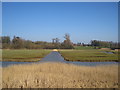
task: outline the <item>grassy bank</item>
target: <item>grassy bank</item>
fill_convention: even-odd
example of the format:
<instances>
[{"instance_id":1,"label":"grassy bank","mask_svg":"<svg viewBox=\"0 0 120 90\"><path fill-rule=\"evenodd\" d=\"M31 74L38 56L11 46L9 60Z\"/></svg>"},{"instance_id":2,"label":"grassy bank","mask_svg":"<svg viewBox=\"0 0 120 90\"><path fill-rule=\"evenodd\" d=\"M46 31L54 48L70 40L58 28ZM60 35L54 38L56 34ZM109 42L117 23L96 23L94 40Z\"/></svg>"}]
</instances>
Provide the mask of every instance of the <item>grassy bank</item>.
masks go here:
<instances>
[{"instance_id":1,"label":"grassy bank","mask_svg":"<svg viewBox=\"0 0 120 90\"><path fill-rule=\"evenodd\" d=\"M87 50L59 50L59 51L61 54L65 59L65 60L70 61L75 61L88 62L86 61L91 62L97 62L112 61L116 61L117 63L118 59L118 55L117 51L114 51L114 54L112 54L104 53L105 50L90 49L85 49Z\"/></svg>"},{"instance_id":2,"label":"grassy bank","mask_svg":"<svg viewBox=\"0 0 120 90\"><path fill-rule=\"evenodd\" d=\"M43 58L44 57L52 51L50 50L40 49L34 50L30 50L24 49L20 50L22 49L16 50L10 50L12 49L8 50L4 50L3 48L2 53L2 60L5 61L17 61L22 62L20 61L25 62L39 61L42 57Z\"/></svg>"},{"instance_id":3,"label":"grassy bank","mask_svg":"<svg viewBox=\"0 0 120 90\"><path fill-rule=\"evenodd\" d=\"M40 88L117 88L118 86L118 66L116 65L97 66L93 67L83 66L78 66L66 64L60 63L43 63L41 64L21 65L11 66L4 68L3 69L3 80L2 82L3 88Z\"/></svg>"}]
</instances>

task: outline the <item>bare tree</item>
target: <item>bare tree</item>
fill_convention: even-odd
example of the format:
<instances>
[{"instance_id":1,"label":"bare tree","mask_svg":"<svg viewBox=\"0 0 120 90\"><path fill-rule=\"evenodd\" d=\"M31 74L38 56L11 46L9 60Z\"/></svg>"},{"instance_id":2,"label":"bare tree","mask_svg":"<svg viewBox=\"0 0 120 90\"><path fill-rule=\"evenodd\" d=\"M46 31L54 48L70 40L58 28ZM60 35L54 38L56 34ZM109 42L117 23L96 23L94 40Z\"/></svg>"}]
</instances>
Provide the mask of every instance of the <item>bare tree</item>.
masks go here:
<instances>
[{"instance_id":1,"label":"bare tree","mask_svg":"<svg viewBox=\"0 0 120 90\"><path fill-rule=\"evenodd\" d=\"M64 38L67 40L64 40L63 44L62 42L62 47L68 49L74 48L72 43L70 39L70 35L69 34L65 34Z\"/></svg>"},{"instance_id":2,"label":"bare tree","mask_svg":"<svg viewBox=\"0 0 120 90\"><path fill-rule=\"evenodd\" d=\"M59 38L55 38L55 42L58 43L59 43L60 38L59 40Z\"/></svg>"},{"instance_id":3,"label":"bare tree","mask_svg":"<svg viewBox=\"0 0 120 90\"><path fill-rule=\"evenodd\" d=\"M55 38L53 38L52 41L52 43L55 43Z\"/></svg>"},{"instance_id":4,"label":"bare tree","mask_svg":"<svg viewBox=\"0 0 120 90\"><path fill-rule=\"evenodd\" d=\"M70 36L67 32L64 37L66 40L70 40Z\"/></svg>"}]
</instances>

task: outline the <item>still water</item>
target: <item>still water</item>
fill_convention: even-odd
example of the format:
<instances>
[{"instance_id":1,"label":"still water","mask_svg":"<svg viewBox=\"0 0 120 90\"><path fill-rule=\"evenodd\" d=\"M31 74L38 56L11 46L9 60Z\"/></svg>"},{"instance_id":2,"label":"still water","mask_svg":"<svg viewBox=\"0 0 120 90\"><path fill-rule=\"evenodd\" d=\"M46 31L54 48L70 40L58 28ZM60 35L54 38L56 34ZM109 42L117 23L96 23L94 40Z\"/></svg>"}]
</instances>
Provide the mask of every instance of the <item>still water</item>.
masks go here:
<instances>
[{"instance_id":1,"label":"still water","mask_svg":"<svg viewBox=\"0 0 120 90\"><path fill-rule=\"evenodd\" d=\"M0 62L0 67L6 67L12 65L24 64L28 64L35 63L36 64L48 62L58 62L70 64L80 65L89 66L103 65L114 64L119 64L116 62L82 62L74 61L76 62L68 61L64 60L64 59L59 52L54 51L52 52L42 59L40 61L36 62L10 62L8 61Z\"/></svg>"}]
</instances>

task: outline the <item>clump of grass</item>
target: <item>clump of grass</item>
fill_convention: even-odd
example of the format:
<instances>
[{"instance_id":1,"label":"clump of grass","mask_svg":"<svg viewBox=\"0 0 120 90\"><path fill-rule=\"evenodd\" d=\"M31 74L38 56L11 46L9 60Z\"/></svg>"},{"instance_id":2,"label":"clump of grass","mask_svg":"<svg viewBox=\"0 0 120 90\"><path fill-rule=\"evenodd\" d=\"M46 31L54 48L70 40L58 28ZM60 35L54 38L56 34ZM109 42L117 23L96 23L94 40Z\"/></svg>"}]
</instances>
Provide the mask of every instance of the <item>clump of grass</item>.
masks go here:
<instances>
[{"instance_id":1,"label":"clump of grass","mask_svg":"<svg viewBox=\"0 0 120 90\"><path fill-rule=\"evenodd\" d=\"M95 50L59 50L59 51L65 59L65 60L70 61L84 61L82 62L86 61L90 61L88 62L93 61L97 62L98 60L98 62L102 61L100 62L107 61L118 61L118 54L117 53L113 54L110 54L104 53L100 50L99 50L93 49Z\"/></svg>"},{"instance_id":2,"label":"clump of grass","mask_svg":"<svg viewBox=\"0 0 120 90\"><path fill-rule=\"evenodd\" d=\"M13 50L9 49L11 50L2 50L2 60L5 61L18 61L27 62L38 61L42 58L44 57L51 52L51 50L39 49L40 50L36 49L38 50L29 50L23 49L17 50Z\"/></svg>"},{"instance_id":3,"label":"clump of grass","mask_svg":"<svg viewBox=\"0 0 120 90\"><path fill-rule=\"evenodd\" d=\"M93 67L85 66L76 66L71 64L57 63L43 63L39 64L21 65L16 65L3 68L3 77L2 84L3 88L118 88L118 66L116 65L97 66Z\"/></svg>"}]
</instances>

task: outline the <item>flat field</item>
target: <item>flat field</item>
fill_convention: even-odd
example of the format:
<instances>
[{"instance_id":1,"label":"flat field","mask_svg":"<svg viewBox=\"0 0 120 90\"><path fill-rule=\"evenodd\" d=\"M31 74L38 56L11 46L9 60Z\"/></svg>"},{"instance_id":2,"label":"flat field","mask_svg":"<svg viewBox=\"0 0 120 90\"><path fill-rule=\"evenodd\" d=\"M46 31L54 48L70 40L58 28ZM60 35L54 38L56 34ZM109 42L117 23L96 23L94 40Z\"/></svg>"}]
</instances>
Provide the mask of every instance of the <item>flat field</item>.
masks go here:
<instances>
[{"instance_id":1,"label":"flat field","mask_svg":"<svg viewBox=\"0 0 120 90\"><path fill-rule=\"evenodd\" d=\"M61 54L65 59L65 60L70 61L79 61L88 62L92 62L96 61L94 62L110 61L118 61L118 52L113 50L104 50L96 49L92 49L92 47L88 47L84 48L86 47L82 48L81 46L82 49L77 49L79 50L73 49L69 49L71 50L62 49L64 50L60 49L59 51ZM39 61L40 59L44 57L52 51L52 50L41 49L37 50L39 49L33 50L22 49L20 50L10 50L12 49L8 50L4 49L2 51L2 60L5 61L17 61L28 62ZM107 51L108 52L113 52L113 54L104 53Z\"/></svg>"},{"instance_id":2,"label":"flat field","mask_svg":"<svg viewBox=\"0 0 120 90\"><path fill-rule=\"evenodd\" d=\"M76 50L72 49L74 50L59 50L59 51L61 54L65 59L65 60L70 61L80 61L87 62L85 61L91 62L95 61L96 62L101 62L104 61L102 62L107 61L116 61L117 63L118 59L118 52L113 50L109 50L105 51L107 50L94 49L90 49ZM105 53L106 52L113 52L113 54Z\"/></svg>"},{"instance_id":3,"label":"flat field","mask_svg":"<svg viewBox=\"0 0 120 90\"><path fill-rule=\"evenodd\" d=\"M78 66L70 64L58 63L42 63L40 64L20 65L16 65L3 68L2 70L3 74L2 81L3 88L118 88L118 65L110 65L92 66L94 67L86 66Z\"/></svg>"},{"instance_id":4,"label":"flat field","mask_svg":"<svg viewBox=\"0 0 120 90\"><path fill-rule=\"evenodd\" d=\"M95 48L91 46L90 46L75 46L73 47L77 50L90 50Z\"/></svg>"},{"instance_id":5,"label":"flat field","mask_svg":"<svg viewBox=\"0 0 120 90\"><path fill-rule=\"evenodd\" d=\"M10 50L12 49L8 50L3 49L2 52L2 60L5 61L16 61L29 62L33 62L31 61L35 62L33 61L38 61L42 58L44 57L52 51L52 50L39 49L33 50L22 49L20 50Z\"/></svg>"}]
</instances>

